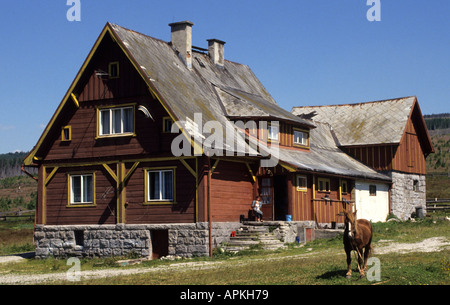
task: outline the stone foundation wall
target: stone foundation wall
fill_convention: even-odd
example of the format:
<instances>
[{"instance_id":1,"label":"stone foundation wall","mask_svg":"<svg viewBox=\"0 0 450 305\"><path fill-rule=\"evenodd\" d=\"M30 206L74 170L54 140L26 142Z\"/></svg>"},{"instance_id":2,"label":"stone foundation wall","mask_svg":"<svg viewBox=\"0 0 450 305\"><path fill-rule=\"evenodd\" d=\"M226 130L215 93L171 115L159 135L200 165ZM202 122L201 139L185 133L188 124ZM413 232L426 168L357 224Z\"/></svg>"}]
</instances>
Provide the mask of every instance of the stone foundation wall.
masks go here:
<instances>
[{"instance_id":1,"label":"stone foundation wall","mask_svg":"<svg viewBox=\"0 0 450 305\"><path fill-rule=\"evenodd\" d=\"M192 224L166 224L144 225L127 225L123 224L111 225L68 225L62 226L36 225L34 237L36 249L36 257L42 259L49 257L101 257L126 256L132 254L139 257L151 257L153 252L152 243L152 237L156 231L167 230L167 255L183 257L202 256L209 256L209 226L207 222ZM231 222L227 223L212 223L212 235L213 249L219 246L224 242L228 242L232 232L238 230L242 224L238 222ZM279 239L285 242L294 242L298 234L298 226L303 226L303 223L291 222L274 222L266 225L273 225L273 231Z\"/></svg>"},{"instance_id":2,"label":"stone foundation wall","mask_svg":"<svg viewBox=\"0 0 450 305\"><path fill-rule=\"evenodd\" d=\"M141 257L148 257L152 255L152 232L159 230L167 230L168 234L168 255L185 257L209 255L209 235L207 223L198 223L196 224L141 225L126 225L122 224L112 225L79 225L57 226L37 225L34 234L37 258L56 257L67 257L71 256L82 257L100 257L125 256L132 254Z\"/></svg>"},{"instance_id":3,"label":"stone foundation wall","mask_svg":"<svg viewBox=\"0 0 450 305\"><path fill-rule=\"evenodd\" d=\"M416 212L416 207L422 207L425 215L426 211L426 180L425 175L410 174L395 172L389 172L388 174L392 177L393 185L391 191L391 212L402 220L406 220L410 218L412 214Z\"/></svg>"}]
</instances>

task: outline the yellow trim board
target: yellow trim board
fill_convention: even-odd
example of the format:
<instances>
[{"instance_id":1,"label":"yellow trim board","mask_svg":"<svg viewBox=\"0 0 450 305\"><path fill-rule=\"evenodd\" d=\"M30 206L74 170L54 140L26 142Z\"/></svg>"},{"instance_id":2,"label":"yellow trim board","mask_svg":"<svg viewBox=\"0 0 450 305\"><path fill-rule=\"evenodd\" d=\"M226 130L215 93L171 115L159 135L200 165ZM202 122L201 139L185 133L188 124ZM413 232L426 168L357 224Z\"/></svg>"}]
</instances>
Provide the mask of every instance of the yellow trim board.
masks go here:
<instances>
[{"instance_id":1,"label":"yellow trim board","mask_svg":"<svg viewBox=\"0 0 450 305\"><path fill-rule=\"evenodd\" d=\"M111 28L108 22L103 29L100 35L97 39L94 45L77 74L75 78L58 107L56 111L49 122L34 148L27 156L24 160L24 164L28 166L33 165L33 160L37 152L53 126L56 120L66 103L69 98L72 97L73 91L75 87L78 83L80 79L86 68L90 62L93 56L96 52L101 42L106 34L109 33L113 37Z\"/></svg>"}]
</instances>

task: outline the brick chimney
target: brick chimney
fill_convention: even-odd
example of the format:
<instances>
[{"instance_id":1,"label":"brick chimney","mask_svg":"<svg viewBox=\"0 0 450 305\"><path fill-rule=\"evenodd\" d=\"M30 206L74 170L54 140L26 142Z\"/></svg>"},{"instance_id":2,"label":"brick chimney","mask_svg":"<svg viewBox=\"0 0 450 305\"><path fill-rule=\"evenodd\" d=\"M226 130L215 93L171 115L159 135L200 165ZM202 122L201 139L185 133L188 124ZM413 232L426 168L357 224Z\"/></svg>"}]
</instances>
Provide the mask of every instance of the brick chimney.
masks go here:
<instances>
[{"instance_id":1,"label":"brick chimney","mask_svg":"<svg viewBox=\"0 0 450 305\"><path fill-rule=\"evenodd\" d=\"M173 49L179 52L179 55L182 59L188 68L191 69L192 67L192 29L193 23L189 21L180 21L182 22L170 23L169 25L171 28L171 41Z\"/></svg>"},{"instance_id":2,"label":"brick chimney","mask_svg":"<svg viewBox=\"0 0 450 305\"><path fill-rule=\"evenodd\" d=\"M225 42L217 39L209 39L208 42L208 54L215 65L222 67L224 66L224 48Z\"/></svg>"}]
</instances>

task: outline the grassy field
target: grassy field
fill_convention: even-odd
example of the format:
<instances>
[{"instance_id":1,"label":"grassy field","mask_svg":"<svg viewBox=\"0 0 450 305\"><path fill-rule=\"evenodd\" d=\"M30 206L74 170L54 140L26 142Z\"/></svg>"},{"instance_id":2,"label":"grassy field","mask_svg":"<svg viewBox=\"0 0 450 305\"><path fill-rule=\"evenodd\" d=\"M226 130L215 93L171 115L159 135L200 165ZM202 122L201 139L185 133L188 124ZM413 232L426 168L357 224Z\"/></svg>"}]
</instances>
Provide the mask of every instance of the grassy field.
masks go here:
<instances>
[{"instance_id":1,"label":"grassy field","mask_svg":"<svg viewBox=\"0 0 450 305\"><path fill-rule=\"evenodd\" d=\"M115 262L122 258L88 259L81 260L81 271L93 271L104 272L139 268L137 274L113 276L107 278L91 279L81 278L81 281L71 282L59 279L48 284L115 285L269 285L296 285L300 284L329 285L369 285L373 284L390 285L429 284L450 285L450 249L437 252L377 253L377 249L389 243L416 243L434 237L443 237L450 241L450 222L444 219L442 214L434 214L433 216L414 222L395 222L374 224L374 256L380 260L380 281L370 281L366 278L359 279L355 263L353 263L354 276L350 279L345 278L346 268L345 255L342 244L342 236L327 240L317 240L300 247L293 244L287 250L271 252L261 251L249 251L235 255L224 253L217 253L211 258L199 258L174 261L146 261L136 266L121 267ZM65 273L70 267L65 259L48 259L44 260L28 259L21 262L0 264L0 278L4 275L31 275L53 273ZM28 251L32 249L29 237L31 223L21 222L7 228L3 226L0 230L2 242L0 248L1 253L9 253L15 249Z\"/></svg>"}]
</instances>

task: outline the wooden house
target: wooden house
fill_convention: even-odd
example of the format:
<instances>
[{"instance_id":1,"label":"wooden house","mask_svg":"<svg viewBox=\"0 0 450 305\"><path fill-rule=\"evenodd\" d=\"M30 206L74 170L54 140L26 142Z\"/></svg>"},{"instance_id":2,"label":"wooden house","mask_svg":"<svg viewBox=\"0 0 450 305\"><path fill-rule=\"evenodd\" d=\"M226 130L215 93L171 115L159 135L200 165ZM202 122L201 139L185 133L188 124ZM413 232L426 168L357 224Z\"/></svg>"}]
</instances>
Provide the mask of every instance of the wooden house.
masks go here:
<instances>
[{"instance_id":1,"label":"wooden house","mask_svg":"<svg viewBox=\"0 0 450 305\"><path fill-rule=\"evenodd\" d=\"M88 256L124 255L133 251L143 256L182 255L207 255L214 245L223 240L245 220L251 219L250 203L259 195L263 198L264 220L286 220L287 216L295 223L324 224L342 223L343 219L336 214L351 206L343 205L343 199L353 202L358 198L354 187L362 182L382 185L389 190L391 178L376 171L340 149L330 126L299 117L279 107L248 66L223 59L225 42L215 39L208 40L208 49L191 46L193 22L185 21L171 24L171 41L167 42L109 23L105 26L37 143L24 161L26 166L38 168L39 178L35 236L37 257L73 255ZM226 133L227 139L219 140Z\"/></svg>"},{"instance_id":2,"label":"wooden house","mask_svg":"<svg viewBox=\"0 0 450 305\"><path fill-rule=\"evenodd\" d=\"M294 107L291 112L303 118L308 118L330 124L336 137L338 146L351 156L381 173L389 175L393 181L390 198L391 202L391 212L402 219L408 219L418 206L426 209L426 184L425 180L426 170L426 157L434 151L416 96L402 98L372 102L340 105L305 107Z\"/></svg>"}]
</instances>

